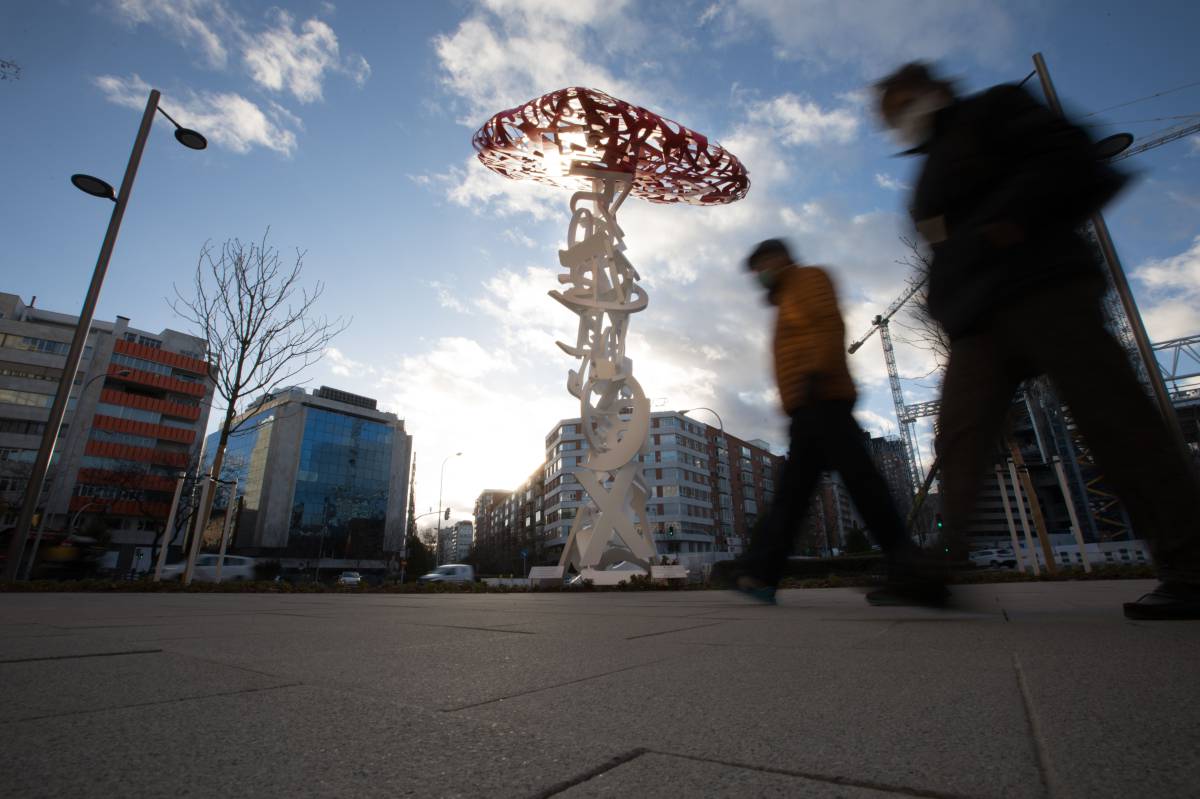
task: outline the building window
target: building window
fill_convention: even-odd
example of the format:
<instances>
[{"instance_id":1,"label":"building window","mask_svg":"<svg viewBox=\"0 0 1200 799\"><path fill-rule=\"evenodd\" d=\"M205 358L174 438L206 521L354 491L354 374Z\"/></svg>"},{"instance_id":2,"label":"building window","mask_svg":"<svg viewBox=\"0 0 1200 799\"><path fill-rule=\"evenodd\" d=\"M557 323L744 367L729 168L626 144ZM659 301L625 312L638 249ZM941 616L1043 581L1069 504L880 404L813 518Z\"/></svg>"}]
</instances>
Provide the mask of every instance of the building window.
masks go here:
<instances>
[{"instance_id":1,"label":"building window","mask_svg":"<svg viewBox=\"0 0 1200 799\"><path fill-rule=\"evenodd\" d=\"M54 395L49 395L31 392L0 388L0 403L4 403L25 406L48 408L53 404Z\"/></svg>"},{"instance_id":2,"label":"building window","mask_svg":"<svg viewBox=\"0 0 1200 799\"><path fill-rule=\"evenodd\" d=\"M59 342L35 337L7 334L2 337L2 346L18 350L47 353L66 356L71 346L68 342Z\"/></svg>"}]
</instances>

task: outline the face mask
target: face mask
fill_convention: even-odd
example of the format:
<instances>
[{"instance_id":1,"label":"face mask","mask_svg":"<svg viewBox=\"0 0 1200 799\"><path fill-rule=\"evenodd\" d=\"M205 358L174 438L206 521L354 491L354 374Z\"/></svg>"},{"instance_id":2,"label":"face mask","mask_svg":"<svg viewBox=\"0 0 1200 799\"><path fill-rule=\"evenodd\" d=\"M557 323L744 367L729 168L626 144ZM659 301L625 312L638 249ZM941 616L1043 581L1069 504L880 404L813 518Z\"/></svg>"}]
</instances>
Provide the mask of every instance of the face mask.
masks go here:
<instances>
[{"instance_id":1,"label":"face mask","mask_svg":"<svg viewBox=\"0 0 1200 799\"><path fill-rule=\"evenodd\" d=\"M932 133L934 114L947 104L936 92L927 92L909 103L900 113L895 120L892 129L892 134L900 146L907 150L915 149L927 143Z\"/></svg>"},{"instance_id":2,"label":"face mask","mask_svg":"<svg viewBox=\"0 0 1200 799\"><path fill-rule=\"evenodd\" d=\"M756 277L761 286L768 291L774 288L778 280L778 270L766 270L756 273Z\"/></svg>"}]
</instances>

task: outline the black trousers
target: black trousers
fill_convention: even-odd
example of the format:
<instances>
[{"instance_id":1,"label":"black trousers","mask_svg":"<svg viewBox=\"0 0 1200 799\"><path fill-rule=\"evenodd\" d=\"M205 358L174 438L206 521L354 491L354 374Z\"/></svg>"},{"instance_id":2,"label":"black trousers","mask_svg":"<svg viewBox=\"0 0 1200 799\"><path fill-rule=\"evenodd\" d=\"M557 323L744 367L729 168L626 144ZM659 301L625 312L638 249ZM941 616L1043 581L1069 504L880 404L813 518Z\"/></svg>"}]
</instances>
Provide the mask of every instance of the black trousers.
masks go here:
<instances>
[{"instance_id":1,"label":"black trousers","mask_svg":"<svg viewBox=\"0 0 1200 799\"><path fill-rule=\"evenodd\" d=\"M821 401L800 408L791 416L789 452L776 487L775 499L765 524L759 527L748 557L750 568L757 578L770 585L776 585L782 577L795 535L808 507L811 496L822 472L838 471L870 533L890 557L895 558L909 549L905 529L885 482L870 457L861 429L852 414L853 403L848 401Z\"/></svg>"},{"instance_id":2,"label":"black trousers","mask_svg":"<svg viewBox=\"0 0 1200 799\"><path fill-rule=\"evenodd\" d=\"M1142 388L1123 349L1105 329L1100 307L1103 285L1099 281L1075 280L1037 291L996 312L982 325L979 333L953 341L945 378L936 445L941 462L942 509L948 533L958 551L986 471L992 465L1011 401L1022 380L1046 374L1066 402L1099 465L1131 516L1136 534L1148 540L1162 577L1200 583L1200 485L1195 468L1172 439L1158 410Z\"/></svg>"}]
</instances>

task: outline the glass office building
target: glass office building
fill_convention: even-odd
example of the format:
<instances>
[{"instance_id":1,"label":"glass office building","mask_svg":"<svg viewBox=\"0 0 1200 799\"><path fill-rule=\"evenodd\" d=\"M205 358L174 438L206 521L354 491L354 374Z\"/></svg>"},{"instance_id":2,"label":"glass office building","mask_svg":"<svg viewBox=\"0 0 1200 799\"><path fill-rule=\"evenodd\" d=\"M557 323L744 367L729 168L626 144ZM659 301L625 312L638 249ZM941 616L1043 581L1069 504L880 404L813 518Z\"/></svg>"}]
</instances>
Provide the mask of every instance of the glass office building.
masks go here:
<instances>
[{"instance_id":1,"label":"glass office building","mask_svg":"<svg viewBox=\"0 0 1200 799\"><path fill-rule=\"evenodd\" d=\"M247 554L313 561L319 559L330 568L373 559L385 559L402 549L406 518L411 439L396 415L377 411L374 400L323 387L310 394L294 388L261 398L243 417L244 421L230 438L221 477L226 481L237 480L242 503L234 546ZM210 449L215 449L217 433L210 437Z\"/></svg>"}]
</instances>

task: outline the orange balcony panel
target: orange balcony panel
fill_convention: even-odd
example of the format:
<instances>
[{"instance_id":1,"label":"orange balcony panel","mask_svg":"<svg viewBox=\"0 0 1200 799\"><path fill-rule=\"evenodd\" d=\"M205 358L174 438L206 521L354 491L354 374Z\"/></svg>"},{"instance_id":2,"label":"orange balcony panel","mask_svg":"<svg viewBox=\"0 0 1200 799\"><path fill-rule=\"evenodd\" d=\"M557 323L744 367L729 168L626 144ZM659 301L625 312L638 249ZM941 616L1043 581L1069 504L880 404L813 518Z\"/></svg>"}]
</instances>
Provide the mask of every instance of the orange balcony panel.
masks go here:
<instances>
[{"instance_id":1,"label":"orange balcony panel","mask_svg":"<svg viewBox=\"0 0 1200 799\"><path fill-rule=\"evenodd\" d=\"M154 411L194 421L200 419L201 411L199 406L186 405L165 400L131 394L111 389L104 389L101 396L101 402Z\"/></svg>"},{"instance_id":2,"label":"orange balcony panel","mask_svg":"<svg viewBox=\"0 0 1200 799\"><path fill-rule=\"evenodd\" d=\"M85 448L85 453L92 456L158 464L183 468L187 466L188 460L187 453L170 452L151 448L139 447L109 442L89 440Z\"/></svg>"},{"instance_id":3,"label":"orange balcony panel","mask_svg":"<svg viewBox=\"0 0 1200 799\"><path fill-rule=\"evenodd\" d=\"M148 346L120 339L114 342L114 352L123 354L171 366L201 376L208 376L211 367L206 362L176 353L153 348Z\"/></svg>"},{"instance_id":4,"label":"orange balcony panel","mask_svg":"<svg viewBox=\"0 0 1200 799\"><path fill-rule=\"evenodd\" d=\"M194 430L185 429L132 420L121 419L97 413L93 418L93 426L102 429L148 437L179 443L190 444L194 442L196 435Z\"/></svg>"},{"instance_id":5,"label":"orange balcony panel","mask_svg":"<svg viewBox=\"0 0 1200 799\"><path fill-rule=\"evenodd\" d=\"M163 375L110 363L107 374L115 376L121 372L127 372L120 379L177 393L191 395L199 398L204 396L206 392L205 385L201 383L192 383Z\"/></svg>"},{"instance_id":6,"label":"orange balcony panel","mask_svg":"<svg viewBox=\"0 0 1200 799\"><path fill-rule=\"evenodd\" d=\"M175 480L169 477L159 475L131 473L124 473L112 470L95 468L81 468L76 476L77 483L93 485L116 485L133 489L167 492L173 492L175 488Z\"/></svg>"}]
</instances>

